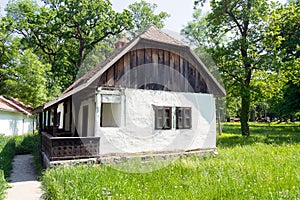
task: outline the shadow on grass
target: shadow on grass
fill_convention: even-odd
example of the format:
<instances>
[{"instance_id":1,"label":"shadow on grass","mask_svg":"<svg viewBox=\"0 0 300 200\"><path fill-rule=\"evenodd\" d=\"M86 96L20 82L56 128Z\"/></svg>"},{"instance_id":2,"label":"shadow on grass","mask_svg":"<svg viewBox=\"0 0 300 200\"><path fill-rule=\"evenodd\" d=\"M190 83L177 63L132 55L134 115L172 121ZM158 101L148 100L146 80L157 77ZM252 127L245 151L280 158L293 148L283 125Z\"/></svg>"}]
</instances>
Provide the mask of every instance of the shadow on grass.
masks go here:
<instances>
[{"instance_id":1,"label":"shadow on grass","mask_svg":"<svg viewBox=\"0 0 300 200\"><path fill-rule=\"evenodd\" d=\"M1 169L4 173L4 177L7 179L10 175L12 168L11 164L16 151L16 146L14 138L10 139L9 140L5 145L0 153L0 171ZM3 139L2 137L1 139Z\"/></svg>"},{"instance_id":2,"label":"shadow on grass","mask_svg":"<svg viewBox=\"0 0 300 200\"><path fill-rule=\"evenodd\" d=\"M247 137L242 136L240 130L240 124L224 124L223 129L223 136L218 136L217 143L217 147L231 147L239 145L241 146L254 144L255 143L259 143L279 145L290 144L295 144L300 143L300 125L279 125L257 124L251 124L250 129L251 135Z\"/></svg>"},{"instance_id":3,"label":"shadow on grass","mask_svg":"<svg viewBox=\"0 0 300 200\"><path fill-rule=\"evenodd\" d=\"M12 162L15 155L30 154L34 155L34 165L40 175L40 173L42 169L42 166L39 158L40 138L38 134L29 134L27 135L8 137L1 137L0 140L1 138L0 144L3 148L0 147L0 168L4 173L4 177L7 179L10 175L12 168Z\"/></svg>"}]
</instances>

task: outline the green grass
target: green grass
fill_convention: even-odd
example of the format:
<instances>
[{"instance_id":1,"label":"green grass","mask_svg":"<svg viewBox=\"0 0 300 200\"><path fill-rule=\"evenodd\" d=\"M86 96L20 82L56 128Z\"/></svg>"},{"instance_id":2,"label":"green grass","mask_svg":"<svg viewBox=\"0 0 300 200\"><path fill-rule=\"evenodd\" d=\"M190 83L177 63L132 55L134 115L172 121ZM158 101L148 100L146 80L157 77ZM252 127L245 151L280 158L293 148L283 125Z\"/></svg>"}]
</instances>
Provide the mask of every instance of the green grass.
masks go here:
<instances>
[{"instance_id":1,"label":"green grass","mask_svg":"<svg viewBox=\"0 0 300 200\"><path fill-rule=\"evenodd\" d=\"M223 135L218 137L218 156L208 155L204 157L183 157L166 167L162 169L149 173L128 173L117 170L108 166L87 166L59 167L45 171L42 180L46 198L51 199L168 199L300 199L300 145L299 141L300 135L300 127L298 124L294 125L273 125L251 124L251 131L252 136L247 138L240 136L239 129L239 125L233 124L225 124L223 130Z\"/></svg>"},{"instance_id":2,"label":"green grass","mask_svg":"<svg viewBox=\"0 0 300 200\"><path fill-rule=\"evenodd\" d=\"M28 135L16 136L9 136L0 135L0 199L4 199L4 192L8 187L8 186L7 182L11 172L12 168L12 164L13 158L15 155L22 154L33 154L35 158L35 165L39 172L42 168L40 162L38 159L39 137L37 134L26 134Z\"/></svg>"}]
</instances>

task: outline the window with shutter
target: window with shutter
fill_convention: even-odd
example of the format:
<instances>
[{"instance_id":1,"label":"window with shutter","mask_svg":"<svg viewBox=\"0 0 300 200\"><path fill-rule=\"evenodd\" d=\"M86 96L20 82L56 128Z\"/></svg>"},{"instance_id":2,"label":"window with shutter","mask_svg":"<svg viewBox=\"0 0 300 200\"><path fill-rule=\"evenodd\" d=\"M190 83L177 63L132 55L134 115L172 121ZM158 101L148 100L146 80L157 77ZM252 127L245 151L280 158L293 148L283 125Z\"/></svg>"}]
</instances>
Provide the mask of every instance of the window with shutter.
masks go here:
<instances>
[{"instance_id":1,"label":"window with shutter","mask_svg":"<svg viewBox=\"0 0 300 200\"><path fill-rule=\"evenodd\" d=\"M191 107L176 107L176 129L190 129L192 126Z\"/></svg>"},{"instance_id":2,"label":"window with shutter","mask_svg":"<svg viewBox=\"0 0 300 200\"><path fill-rule=\"evenodd\" d=\"M171 129L172 125L172 108L170 107L155 107L155 129L160 130L167 129Z\"/></svg>"}]
</instances>

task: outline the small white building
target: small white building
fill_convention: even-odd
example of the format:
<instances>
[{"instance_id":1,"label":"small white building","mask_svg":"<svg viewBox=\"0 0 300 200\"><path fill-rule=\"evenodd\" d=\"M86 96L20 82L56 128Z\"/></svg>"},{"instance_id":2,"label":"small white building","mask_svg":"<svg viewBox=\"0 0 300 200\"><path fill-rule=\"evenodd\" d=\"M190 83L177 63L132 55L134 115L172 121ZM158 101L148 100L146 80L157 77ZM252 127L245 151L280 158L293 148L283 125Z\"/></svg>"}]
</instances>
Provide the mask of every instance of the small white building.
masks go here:
<instances>
[{"instance_id":1,"label":"small white building","mask_svg":"<svg viewBox=\"0 0 300 200\"><path fill-rule=\"evenodd\" d=\"M226 92L211 74L200 60L187 45L175 39L153 26L127 43L125 39L116 44L116 50L111 56L72 84L69 88L56 99L47 103L36 111L40 113L40 130L45 138L44 151L50 160L80 157L87 157L77 150L82 147L75 140L84 139L87 151L92 155L102 156L116 154L175 152L196 151L214 151L216 147L216 118L215 97L225 96ZM46 149L50 146L56 150ZM96 142L92 139L98 138Z\"/></svg>"},{"instance_id":2,"label":"small white building","mask_svg":"<svg viewBox=\"0 0 300 200\"><path fill-rule=\"evenodd\" d=\"M34 119L31 114L31 109L15 99L9 98L3 97L5 96L0 96L0 134L3 134L7 136L16 135L21 135L30 132L32 132L34 128Z\"/></svg>"}]
</instances>

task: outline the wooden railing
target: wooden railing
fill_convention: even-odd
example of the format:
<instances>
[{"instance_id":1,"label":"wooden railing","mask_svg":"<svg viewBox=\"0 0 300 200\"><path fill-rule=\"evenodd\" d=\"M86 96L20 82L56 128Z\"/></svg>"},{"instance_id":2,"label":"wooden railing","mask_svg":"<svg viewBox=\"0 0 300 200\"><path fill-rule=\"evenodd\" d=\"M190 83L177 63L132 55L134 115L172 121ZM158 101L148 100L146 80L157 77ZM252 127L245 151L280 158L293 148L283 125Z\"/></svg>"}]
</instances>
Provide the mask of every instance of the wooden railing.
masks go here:
<instances>
[{"instance_id":1,"label":"wooden railing","mask_svg":"<svg viewBox=\"0 0 300 200\"><path fill-rule=\"evenodd\" d=\"M71 159L86 158L97 157L99 154L99 149L100 137L54 137L50 135L45 132L42 132L42 151L46 154L50 161Z\"/></svg>"}]
</instances>

